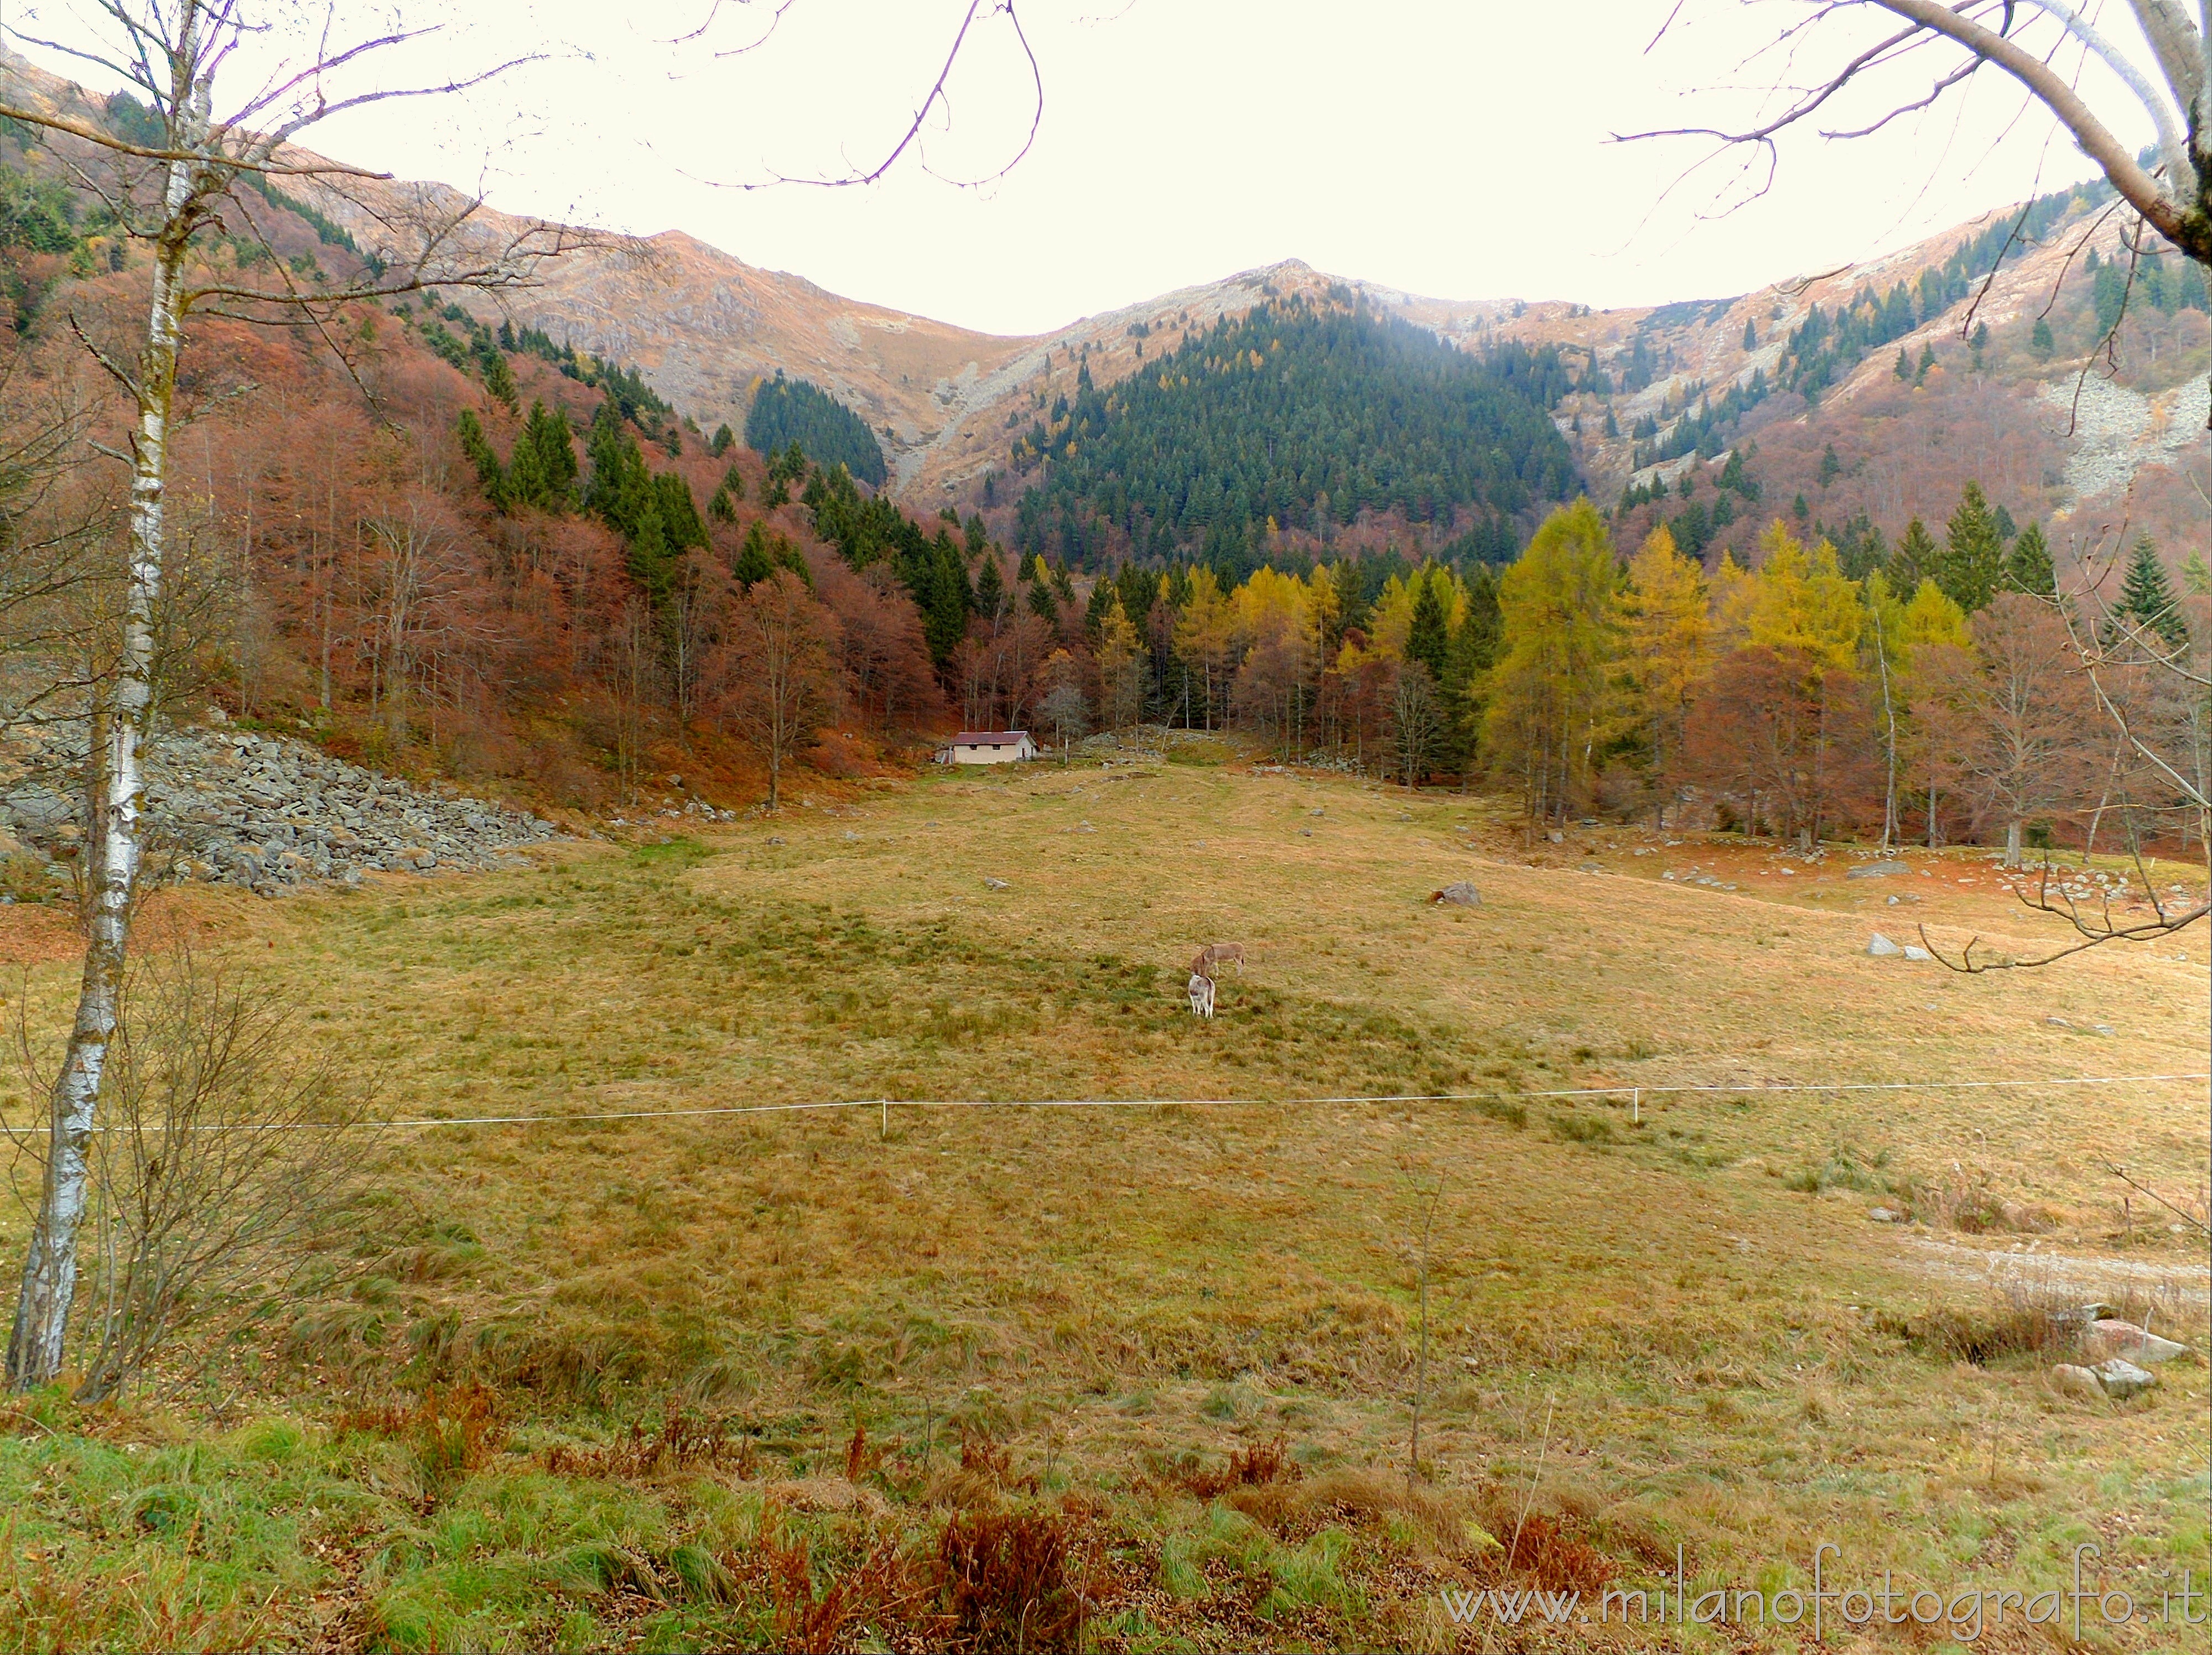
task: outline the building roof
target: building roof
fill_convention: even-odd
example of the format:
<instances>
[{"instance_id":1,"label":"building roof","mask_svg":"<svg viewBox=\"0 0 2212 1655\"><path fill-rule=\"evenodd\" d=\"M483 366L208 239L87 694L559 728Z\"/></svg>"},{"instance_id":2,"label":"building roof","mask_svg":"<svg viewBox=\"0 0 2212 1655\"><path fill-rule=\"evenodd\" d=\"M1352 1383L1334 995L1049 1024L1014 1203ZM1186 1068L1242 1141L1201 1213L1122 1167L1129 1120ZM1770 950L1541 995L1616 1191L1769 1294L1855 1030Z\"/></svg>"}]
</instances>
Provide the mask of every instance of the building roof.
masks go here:
<instances>
[{"instance_id":1,"label":"building roof","mask_svg":"<svg viewBox=\"0 0 2212 1655\"><path fill-rule=\"evenodd\" d=\"M960 731L952 738L953 743L959 745L971 745L988 743L1004 743L1027 738L1030 733L1025 731L1015 730L1001 731Z\"/></svg>"}]
</instances>

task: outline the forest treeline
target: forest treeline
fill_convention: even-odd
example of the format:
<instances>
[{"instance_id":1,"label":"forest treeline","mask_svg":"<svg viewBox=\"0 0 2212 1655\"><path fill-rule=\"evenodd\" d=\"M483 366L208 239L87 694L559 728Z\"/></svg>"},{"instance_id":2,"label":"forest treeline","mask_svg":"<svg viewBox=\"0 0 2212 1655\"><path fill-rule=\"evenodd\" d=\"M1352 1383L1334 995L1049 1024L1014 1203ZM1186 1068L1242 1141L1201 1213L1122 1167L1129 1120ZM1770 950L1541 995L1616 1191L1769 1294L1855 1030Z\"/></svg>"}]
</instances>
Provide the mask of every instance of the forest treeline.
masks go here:
<instances>
[{"instance_id":1,"label":"forest treeline","mask_svg":"<svg viewBox=\"0 0 2212 1655\"><path fill-rule=\"evenodd\" d=\"M1130 382L1039 413L1034 481L1008 548L978 516L914 516L854 472L875 444L858 417L803 381L759 386L746 445L679 418L637 372L434 298L353 314L347 364L212 318L173 503L194 550L180 567L212 683L247 717L308 727L376 762L513 776L554 803L598 809L637 798L663 757L695 773L742 742L776 793L793 762L849 774L959 724L1031 728L1051 744L1146 723L1243 732L1282 756L1418 781L1511 786L1535 825L1595 811L1707 821L1810 840L1843 829L1941 839L2157 834L2173 790L2119 742L2074 668L2045 536L1970 488L1946 523L1820 524L1765 500L1748 444L1660 495L1641 499L1634 545L1587 501L1559 506L1522 549L1521 528L1574 483L1548 405L1599 371L1541 351L1470 356L1346 306L1274 305L1188 336ZM37 301L63 279L94 303L128 293L97 220L52 185L13 173L0 179L23 387L70 344ZM2181 649L2212 638L2201 558L2176 591L2153 546L2133 547L2118 613ZM2167 676L2112 681L2156 749L2208 769L2205 708ZM1282 555L1275 533L1364 514L1401 520L1425 545L1315 561L1325 535ZM1766 524L1747 558L1704 544L1717 519ZM309 223L297 258L352 255ZM217 264L267 253L210 241Z\"/></svg>"},{"instance_id":2,"label":"forest treeline","mask_svg":"<svg viewBox=\"0 0 2212 1655\"><path fill-rule=\"evenodd\" d=\"M1474 356L1402 321L1374 314L1346 294L1344 303L1278 300L1185 334L1179 344L1121 381L1101 390L1079 361L1075 395L1036 409L1031 424L1010 446L1013 472L1029 484L1019 501L1014 542L1024 555L1050 555L1079 569L1107 567L1124 558L1194 561L1241 575L1269 561L1286 529L1322 538L1369 513L1394 512L1441 540L1478 532L1504 558L1518 546L1512 521L1540 503L1566 499L1577 484L1571 454L1547 411L1571 382L1555 350L1508 344Z\"/></svg>"}]
</instances>

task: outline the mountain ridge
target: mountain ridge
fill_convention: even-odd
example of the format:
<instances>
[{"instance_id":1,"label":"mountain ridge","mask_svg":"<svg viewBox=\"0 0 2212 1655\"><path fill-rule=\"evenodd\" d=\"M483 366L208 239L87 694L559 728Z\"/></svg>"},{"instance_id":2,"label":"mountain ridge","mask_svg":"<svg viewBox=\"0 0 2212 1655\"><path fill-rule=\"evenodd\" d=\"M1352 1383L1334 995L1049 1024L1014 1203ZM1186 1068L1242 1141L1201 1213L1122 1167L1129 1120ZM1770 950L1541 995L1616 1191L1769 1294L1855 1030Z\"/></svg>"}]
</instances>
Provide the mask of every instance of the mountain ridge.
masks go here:
<instances>
[{"instance_id":1,"label":"mountain ridge","mask_svg":"<svg viewBox=\"0 0 2212 1655\"><path fill-rule=\"evenodd\" d=\"M1152 295L1038 334L990 334L836 293L799 274L758 267L679 227L592 246L556 261L536 285L495 296L459 294L462 303L641 370L659 394L707 429L742 421L754 385L779 371L813 383L860 414L884 448L892 491L908 508L1010 511L1008 457L1012 437L1058 395L1073 395L1079 366L1109 386L1184 336L1273 298L1350 296L1469 350L1508 339L1577 356L1611 379L1640 346L1667 368L1633 391L1571 393L1556 411L1585 478L1601 503L1693 468L1677 459L1639 466L1635 440L1603 434L1607 418L1623 432L1686 399L1776 371L1785 337L1818 306L1832 315L1858 291L1908 281L2017 208L2008 208L1843 269L1771 282L1729 297L1599 310L1565 300L1439 299L1286 258ZM2140 349L2124 336L2118 369L2100 381L2086 336L2035 356L2025 346L2036 314L2080 311L2083 282L2054 304L2060 266L2122 254L2122 225L2113 221L2079 237L2045 241L2001 269L1973 314L1996 341L1987 353L1967 344L1963 300L1925 318L1899 343L1937 360L1901 399L1878 352L1854 362L1814 400L1775 395L1737 421L1729 440L1764 443L1778 492L1899 526L1906 514L1937 515L1981 459L1947 441L1959 429L1980 428L2014 509L2081 526L2126 523L2170 538L2202 531L2202 490L2183 471L2209 452L2192 409L2212 364L2212 321L2200 312L2147 321ZM469 199L447 185L398 180L349 184L360 200L305 178L286 187L366 244L380 228L374 207L414 198L456 208ZM0 71L46 102L100 110L100 100L15 55L0 53ZM485 233L504 234L536 221L484 208ZM1820 457L1832 446L1854 476L1831 478ZM2076 418L2076 377L2091 417Z\"/></svg>"}]
</instances>

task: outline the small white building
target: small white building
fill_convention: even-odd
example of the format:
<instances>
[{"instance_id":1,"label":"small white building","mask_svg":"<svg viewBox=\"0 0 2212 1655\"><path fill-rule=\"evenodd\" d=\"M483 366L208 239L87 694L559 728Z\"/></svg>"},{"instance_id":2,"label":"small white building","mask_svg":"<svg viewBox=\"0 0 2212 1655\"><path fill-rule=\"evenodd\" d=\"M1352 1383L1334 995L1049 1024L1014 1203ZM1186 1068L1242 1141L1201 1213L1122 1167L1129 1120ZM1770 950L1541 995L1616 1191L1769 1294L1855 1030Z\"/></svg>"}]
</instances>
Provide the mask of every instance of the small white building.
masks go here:
<instances>
[{"instance_id":1,"label":"small white building","mask_svg":"<svg viewBox=\"0 0 2212 1655\"><path fill-rule=\"evenodd\" d=\"M939 755L941 762L954 764L997 764L1030 760L1037 757L1037 749L1026 731L963 731L955 736L949 749Z\"/></svg>"}]
</instances>

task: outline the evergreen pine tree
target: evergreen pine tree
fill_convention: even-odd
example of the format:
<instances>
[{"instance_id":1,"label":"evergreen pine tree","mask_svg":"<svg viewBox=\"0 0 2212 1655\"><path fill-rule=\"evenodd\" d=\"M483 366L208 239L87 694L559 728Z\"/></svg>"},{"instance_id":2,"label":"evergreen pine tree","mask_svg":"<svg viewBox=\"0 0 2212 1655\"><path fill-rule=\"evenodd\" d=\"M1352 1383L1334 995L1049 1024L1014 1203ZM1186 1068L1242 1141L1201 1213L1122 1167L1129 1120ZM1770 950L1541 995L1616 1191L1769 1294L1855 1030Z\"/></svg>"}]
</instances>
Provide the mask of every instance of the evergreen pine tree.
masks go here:
<instances>
[{"instance_id":1,"label":"evergreen pine tree","mask_svg":"<svg viewBox=\"0 0 2212 1655\"><path fill-rule=\"evenodd\" d=\"M645 490L628 543L627 567L655 609L663 608L672 593L680 553L672 546L661 518L657 489Z\"/></svg>"},{"instance_id":2,"label":"evergreen pine tree","mask_svg":"<svg viewBox=\"0 0 2212 1655\"><path fill-rule=\"evenodd\" d=\"M1900 593L1916 592L1923 580L1932 578L1940 563L1942 554L1924 524L1917 516L1912 518L1887 564L1884 575L1892 591Z\"/></svg>"},{"instance_id":3,"label":"evergreen pine tree","mask_svg":"<svg viewBox=\"0 0 2212 1655\"><path fill-rule=\"evenodd\" d=\"M709 454L714 458L720 458L726 454L734 443L735 436L730 426L726 422L719 426L709 442L708 448Z\"/></svg>"},{"instance_id":4,"label":"evergreen pine tree","mask_svg":"<svg viewBox=\"0 0 2212 1655\"><path fill-rule=\"evenodd\" d=\"M2169 646L2179 645L2187 640L2187 628L2166 571L2150 536L2141 537L2134 549L2114 618L2154 634Z\"/></svg>"},{"instance_id":5,"label":"evergreen pine tree","mask_svg":"<svg viewBox=\"0 0 2212 1655\"><path fill-rule=\"evenodd\" d=\"M1432 567L1431 571L1416 576L1420 586L1414 600L1405 652L1407 658L1427 668L1432 682L1440 685L1444 682L1449 642L1449 618L1439 591L1442 571Z\"/></svg>"},{"instance_id":6,"label":"evergreen pine tree","mask_svg":"<svg viewBox=\"0 0 2212 1655\"><path fill-rule=\"evenodd\" d=\"M976 612L988 620L997 621L1006 605L1005 585L997 556L987 551L982 556L975 587Z\"/></svg>"},{"instance_id":7,"label":"evergreen pine tree","mask_svg":"<svg viewBox=\"0 0 2212 1655\"><path fill-rule=\"evenodd\" d=\"M578 470L565 412L548 412L542 402L534 401L512 456L507 491L511 501L556 513L573 509Z\"/></svg>"},{"instance_id":8,"label":"evergreen pine tree","mask_svg":"<svg viewBox=\"0 0 2212 1655\"><path fill-rule=\"evenodd\" d=\"M2055 337L2047 319L2039 317L2032 328L2030 338L2030 350L2039 361L2049 361L2055 353L2056 346Z\"/></svg>"},{"instance_id":9,"label":"evergreen pine tree","mask_svg":"<svg viewBox=\"0 0 2212 1655\"><path fill-rule=\"evenodd\" d=\"M1986 607L1996 591L2003 567L2003 550L1995 520L1978 482L1966 483L1960 504L1948 524L1948 546L1936 569L1927 571L1942 591L1969 615Z\"/></svg>"},{"instance_id":10,"label":"evergreen pine tree","mask_svg":"<svg viewBox=\"0 0 2212 1655\"><path fill-rule=\"evenodd\" d=\"M744 500L745 492L744 480L735 461L732 461L726 469L720 485L733 502Z\"/></svg>"},{"instance_id":11,"label":"evergreen pine tree","mask_svg":"<svg viewBox=\"0 0 2212 1655\"><path fill-rule=\"evenodd\" d=\"M1936 359L1931 343L1924 343L1912 377L1912 383L1916 387L1923 384L1928 374L1936 366Z\"/></svg>"},{"instance_id":12,"label":"evergreen pine tree","mask_svg":"<svg viewBox=\"0 0 2212 1655\"><path fill-rule=\"evenodd\" d=\"M456 433L464 454L474 466L487 499L495 506L504 510L506 494L505 482L500 460L490 446L480 422L473 410L465 409L459 417Z\"/></svg>"},{"instance_id":13,"label":"evergreen pine tree","mask_svg":"<svg viewBox=\"0 0 2212 1655\"><path fill-rule=\"evenodd\" d=\"M734 505L726 487L718 487L710 499L708 512L708 517L715 521L726 524L733 524L736 519Z\"/></svg>"},{"instance_id":14,"label":"evergreen pine tree","mask_svg":"<svg viewBox=\"0 0 2212 1655\"><path fill-rule=\"evenodd\" d=\"M1059 625L1060 608L1054 597L1052 585L1048 579L1038 579L1030 582L1028 603L1031 611L1055 627Z\"/></svg>"},{"instance_id":15,"label":"evergreen pine tree","mask_svg":"<svg viewBox=\"0 0 2212 1655\"><path fill-rule=\"evenodd\" d=\"M519 388L505 355L495 349L480 354L486 391L512 415L517 411L519 401Z\"/></svg>"},{"instance_id":16,"label":"evergreen pine tree","mask_svg":"<svg viewBox=\"0 0 2212 1655\"><path fill-rule=\"evenodd\" d=\"M923 606L924 634L933 660L941 666L948 661L966 630L968 619L975 606L962 556L949 534L941 531L933 544L928 600Z\"/></svg>"},{"instance_id":17,"label":"evergreen pine tree","mask_svg":"<svg viewBox=\"0 0 2212 1655\"><path fill-rule=\"evenodd\" d=\"M749 527L732 570L732 577L748 591L753 585L769 577L774 567L769 553L764 530L760 521L757 520Z\"/></svg>"},{"instance_id":18,"label":"evergreen pine tree","mask_svg":"<svg viewBox=\"0 0 2212 1655\"><path fill-rule=\"evenodd\" d=\"M1900 344L1893 369L1894 376L1900 381L1911 380L1912 371L1910 358L1905 347Z\"/></svg>"},{"instance_id":19,"label":"evergreen pine tree","mask_svg":"<svg viewBox=\"0 0 2212 1655\"><path fill-rule=\"evenodd\" d=\"M1073 607L1075 602L1075 595L1066 567L1063 564L1052 570L1052 590L1062 610Z\"/></svg>"},{"instance_id":20,"label":"evergreen pine tree","mask_svg":"<svg viewBox=\"0 0 2212 1655\"><path fill-rule=\"evenodd\" d=\"M1843 469L1832 441L1825 446L1818 473L1818 484L1824 491L1840 476Z\"/></svg>"},{"instance_id":21,"label":"evergreen pine tree","mask_svg":"<svg viewBox=\"0 0 2212 1655\"><path fill-rule=\"evenodd\" d=\"M2021 531L2010 549L2006 563L2005 577L2008 586L2041 597L2050 597L2055 594L2055 570L2044 532L2039 524L2033 522Z\"/></svg>"},{"instance_id":22,"label":"evergreen pine tree","mask_svg":"<svg viewBox=\"0 0 2212 1655\"><path fill-rule=\"evenodd\" d=\"M1095 638L1108 612L1118 601L1118 593L1111 579L1103 577L1094 585L1085 612L1085 625L1086 633Z\"/></svg>"},{"instance_id":23,"label":"evergreen pine tree","mask_svg":"<svg viewBox=\"0 0 2212 1655\"><path fill-rule=\"evenodd\" d=\"M679 474L672 471L659 474L652 479L655 499L665 537L672 553L693 548L705 549L710 542L687 482Z\"/></svg>"},{"instance_id":24,"label":"evergreen pine tree","mask_svg":"<svg viewBox=\"0 0 2212 1655\"><path fill-rule=\"evenodd\" d=\"M2129 284L2117 262L2107 262L2096 270L2092 286L2092 298L2100 336L2111 333L2118 325L2129 300Z\"/></svg>"},{"instance_id":25,"label":"evergreen pine tree","mask_svg":"<svg viewBox=\"0 0 2212 1655\"><path fill-rule=\"evenodd\" d=\"M1742 337L1742 348L1747 351L1756 349L1758 343L1754 320L1747 318Z\"/></svg>"},{"instance_id":26,"label":"evergreen pine tree","mask_svg":"<svg viewBox=\"0 0 2212 1655\"><path fill-rule=\"evenodd\" d=\"M1609 404L1607 408L1603 428L1603 433L1607 438L1616 439L1620 437L1620 430L1613 410Z\"/></svg>"}]
</instances>

